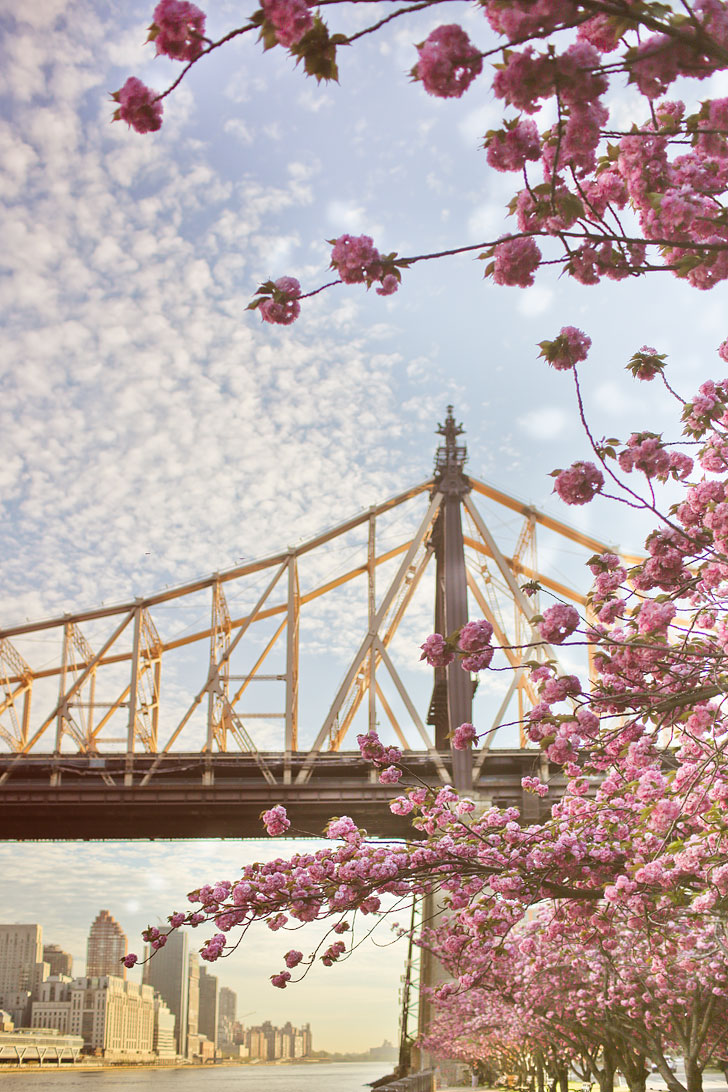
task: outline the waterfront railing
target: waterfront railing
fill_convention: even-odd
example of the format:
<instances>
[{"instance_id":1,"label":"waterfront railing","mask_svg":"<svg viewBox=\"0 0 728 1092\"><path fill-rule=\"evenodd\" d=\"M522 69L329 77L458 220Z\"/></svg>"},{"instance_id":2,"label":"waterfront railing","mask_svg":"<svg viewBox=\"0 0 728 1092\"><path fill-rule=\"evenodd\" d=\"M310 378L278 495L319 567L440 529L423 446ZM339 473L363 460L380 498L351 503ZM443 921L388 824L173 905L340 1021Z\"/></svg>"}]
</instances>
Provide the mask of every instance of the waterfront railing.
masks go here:
<instances>
[{"instance_id":1,"label":"waterfront railing","mask_svg":"<svg viewBox=\"0 0 728 1092\"><path fill-rule=\"evenodd\" d=\"M435 1092L435 1071L431 1069L418 1072L396 1080L385 1085L379 1085L376 1092Z\"/></svg>"}]
</instances>

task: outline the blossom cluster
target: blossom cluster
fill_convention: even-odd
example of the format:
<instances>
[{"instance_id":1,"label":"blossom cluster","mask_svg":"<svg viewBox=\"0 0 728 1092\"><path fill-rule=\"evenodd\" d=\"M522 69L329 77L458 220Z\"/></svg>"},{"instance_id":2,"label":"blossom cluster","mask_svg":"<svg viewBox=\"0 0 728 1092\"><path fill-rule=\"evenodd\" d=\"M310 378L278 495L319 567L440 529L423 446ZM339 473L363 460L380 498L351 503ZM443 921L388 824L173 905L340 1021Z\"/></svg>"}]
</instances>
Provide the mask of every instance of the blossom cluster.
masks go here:
<instances>
[{"instance_id":1,"label":"blossom cluster","mask_svg":"<svg viewBox=\"0 0 728 1092\"><path fill-rule=\"evenodd\" d=\"M313 26L314 21L308 3L304 0L261 0L261 7L266 19L272 26L276 40L281 45L287 48L298 44L304 36Z\"/></svg>"},{"instance_id":2,"label":"blossom cluster","mask_svg":"<svg viewBox=\"0 0 728 1092\"><path fill-rule=\"evenodd\" d=\"M248 305L248 309L259 309L262 320L271 324L284 325L290 325L297 319L300 313L300 303L301 287L299 281L295 277L285 276L279 278L275 281L269 281L260 286L256 298Z\"/></svg>"},{"instance_id":3,"label":"blossom cluster","mask_svg":"<svg viewBox=\"0 0 728 1092\"><path fill-rule=\"evenodd\" d=\"M332 241L331 267L337 271L342 282L347 284L364 283L369 287L374 283L379 282L376 292L380 295L391 295L398 290L400 274L394 263L395 254L383 258L370 237L365 235L357 237L345 234Z\"/></svg>"},{"instance_id":4,"label":"blossom cluster","mask_svg":"<svg viewBox=\"0 0 728 1092\"><path fill-rule=\"evenodd\" d=\"M458 24L448 24L436 28L418 48L419 59L412 72L413 79L420 80L428 94L444 98L460 98L482 70L483 63L481 54L473 45L464 30Z\"/></svg>"},{"instance_id":5,"label":"blossom cluster","mask_svg":"<svg viewBox=\"0 0 728 1092\"><path fill-rule=\"evenodd\" d=\"M454 661L457 653L460 657L460 666L464 671L476 672L487 669L491 663L495 650L492 645L493 627L485 618L466 623L451 639L447 639L440 634L431 634L421 646L423 659L432 667L446 667Z\"/></svg>"},{"instance_id":6,"label":"blossom cluster","mask_svg":"<svg viewBox=\"0 0 728 1092\"><path fill-rule=\"evenodd\" d=\"M196 60L203 50L206 18L204 13L188 0L160 0L154 11L152 24L149 30L149 41L154 41L157 54L163 54L173 59L188 62Z\"/></svg>"}]
</instances>

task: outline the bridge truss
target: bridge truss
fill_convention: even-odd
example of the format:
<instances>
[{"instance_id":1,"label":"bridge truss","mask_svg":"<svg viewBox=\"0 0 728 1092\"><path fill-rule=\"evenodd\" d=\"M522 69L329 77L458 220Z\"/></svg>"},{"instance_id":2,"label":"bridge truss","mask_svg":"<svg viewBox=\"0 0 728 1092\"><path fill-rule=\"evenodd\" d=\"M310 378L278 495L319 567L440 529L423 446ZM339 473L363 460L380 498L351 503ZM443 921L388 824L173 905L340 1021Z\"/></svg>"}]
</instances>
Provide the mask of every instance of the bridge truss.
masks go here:
<instances>
[{"instance_id":1,"label":"bridge truss","mask_svg":"<svg viewBox=\"0 0 728 1092\"><path fill-rule=\"evenodd\" d=\"M392 796L355 752L353 734L373 728L397 741L420 776L501 802L538 806L534 797L521 798L520 777L539 766L542 757L516 733L505 747L493 747L500 724L517 723L536 700L518 646L535 641L529 657L559 659L554 649L540 642L531 622L540 605L534 586L585 609L583 593L539 569L535 535L539 527L572 548L601 553L606 545L464 473L467 452L449 406L432 477L295 547L155 595L0 630L0 830L4 838L198 836L260 834L259 811L283 801L301 829L316 829L335 811L356 815L375 833L401 833L400 821L380 805ZM430 580L437 632L451 633L475 613L492 623L509 683L492 698L490 730L475 753L450 751L449 731L473 716L474 680L456 664L435 671L429 704L421 698L426 677L400 665L408 617L420 615L407 659L431 629ZM359 634L337 687L330 687L327 648L337 626ZM513 543L497 541L504 517L521 520ZM303 676L314 670L316 699L301 702ZM483 516L484 502L497 516Z\"/></svg>"}]
</instances>

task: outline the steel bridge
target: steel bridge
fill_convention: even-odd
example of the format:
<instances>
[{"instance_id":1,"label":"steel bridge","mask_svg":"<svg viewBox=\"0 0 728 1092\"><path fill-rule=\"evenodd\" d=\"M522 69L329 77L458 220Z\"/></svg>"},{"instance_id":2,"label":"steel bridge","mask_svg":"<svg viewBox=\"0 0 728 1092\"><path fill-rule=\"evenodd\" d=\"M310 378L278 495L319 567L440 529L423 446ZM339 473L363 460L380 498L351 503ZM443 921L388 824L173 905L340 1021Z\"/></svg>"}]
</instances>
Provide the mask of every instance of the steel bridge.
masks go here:
<instances>
[{"instance_id":1,"label":"steel bridge","mask_svg":"<svg viewBox=\"0 0 728 1092\"><path fill-rule=\"evenodd\" d=\"M505 749L493 746L498 728L509 718L516 726L536 699L523 660L559 659L555 650L541 641L531 622L539 610L538 588L585 609L585 598L577 589L538 570L535 533L539 526L572 548L601 553L608 546L464 473L468 454L449 406L431 478L293 548L155 595L0 630L0 836L5 839L42 839L261 836L260 811L283 802L298 831L318 835L331 814L350 814L373 835L398 836L412 830L385 806L393 792L345 741L357 730L375 729L397 741L413 774L430 784L447 783L484 801L519 805L528 819L550 804L521 791L521 776L543 770L543 756L518 734ZM407 611L420 602L431 561L434 572L435 630L449 634L467 622L470 607L492 623L509 683L496 694L491 727L479 751L451 751L449 732L473 717L474 679L456 663L434 671L428 708L397 663L397 643ZM307 644L322 644L329 600L338 594L337 624L361 636L336 691L317 677L315 695L324 714L299 709ZM503 546L475 499L522 521L514 545ZM327 579L321 559L334 546L356 561ZM261 707L260 685L278 690L276 711ZM401 511L409 516L404 541L396 541ZM188 625L167 631L170 608ZM320 676L327 652L319 647L316 670ZM209 621L199 625L202 602ZM527 655L518 647L533 642Z\"/></svg>"}]
</instances>

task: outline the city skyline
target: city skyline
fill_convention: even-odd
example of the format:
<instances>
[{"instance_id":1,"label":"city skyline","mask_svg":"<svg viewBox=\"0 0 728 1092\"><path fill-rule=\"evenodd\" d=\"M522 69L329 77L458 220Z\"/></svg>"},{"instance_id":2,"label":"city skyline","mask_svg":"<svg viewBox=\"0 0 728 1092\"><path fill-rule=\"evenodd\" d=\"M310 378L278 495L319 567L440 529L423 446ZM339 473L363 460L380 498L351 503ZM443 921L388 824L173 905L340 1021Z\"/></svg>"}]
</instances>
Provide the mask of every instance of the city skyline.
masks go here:
<instances>
[{"instance_id":1,"label":"city skyline","mask_svg":"<svg viewBox=\"0 0 728 1092\"><path fill-rule=\"evenodd\" d=\"M102 903L93 901L98 894L129 937L129 950L143 955L141 932L148 924L165 925L164 915L184 905L186 892L200 882L199 867L189 863L215 852L217 876L233 876L242 859L241 847L251 860L315 848L315 843L274 839L258 842L113 844L83 843L0 844L0 871L11 881L17 920L33 921L42 917L43 942L56 943L74 957L74 974L84 969L89 925ZM219 960L207 968L223 986L234 990L238 998L238 1019L248 1026L269 1021L275 1025L312 1023L316 1049L332 1053L363 1052L385 1039L398 1041L398 993L406 955L406 946L377 947L373 944L353 954L352 961L326 968L315 964L305 980L283 991L272 988L269 978L283 967L282 954L293 945L309 951L316 941L310 927L303 933L272 933L264 927L256 931L254 943L244 944L229 958ZM25 864L33 860L41 866L41 876L55 869L58 877L54 906L32 916L38 885ZM150 867L130 885L131 866L144 849L150 856ZM201 947L209 932L187 930L191 952ZM379 931L382 943L390 944L393 936L385 922ZM142 982L140 967L128 972L129 981ZM69 872L71 861L79 862L76 876Z\"/></svg>"},{"instance_id":2,"label":"city skyline","mask_svg":"<svg viewBox=\"0 0 728 1092\"><path fill-rule=\"evenodd\" d=\"M189 954L185 931L172 931L154 959L144 961L142 983L127 981L124 967L115 966L120 951L127 952L126 935L108 910L102 908L92 922L87 939L87 974L72 976L59 968L69 969L70 956L57 945L44 945L42 923L0 923L0 1053L22 1062L26 1048L40 1053L50 1043L55 1057L76 1061L81 1053L111 1061L146 1062L177 1059L199 1064L222 1058L269 1061L311 1058L313 1042L310 1022L298 1029L288 1021L280 1028L268 1021L247 1028L236 1020L237 994L229 988L218 989L218 978L200 967L196 954Z\"/></svg>"}]
</instances>

